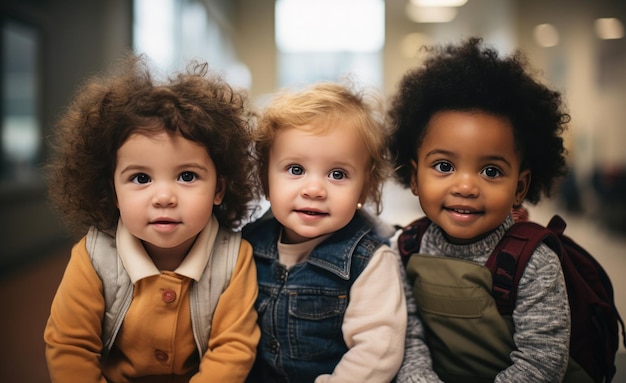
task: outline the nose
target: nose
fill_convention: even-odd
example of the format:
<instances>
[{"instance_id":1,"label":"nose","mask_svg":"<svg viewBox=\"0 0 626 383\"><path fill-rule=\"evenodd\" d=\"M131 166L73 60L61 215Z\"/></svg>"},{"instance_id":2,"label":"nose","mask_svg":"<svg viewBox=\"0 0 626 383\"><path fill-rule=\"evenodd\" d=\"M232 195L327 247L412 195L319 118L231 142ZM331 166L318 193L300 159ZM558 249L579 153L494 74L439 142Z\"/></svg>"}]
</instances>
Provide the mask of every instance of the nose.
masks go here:
<instances>
[{"instance_id":1,"label":"nose","mask_svg":"<svg viewBox=\"0 0 626 383\"><path fill-rule=\"evenodd\" d=\"M317 177L308 177L305 181L305 183L301 193L303 197L313 199L325 199L327 194L325 189L324 182Z\"/></svg>"},{"instance_id":2,"label":"nose","mask_svg":"<svg viewBox=\"0 0 626 383\"><path fill-rule=\"evenodd\" d=\"M457 174L454 185L452 191L454 195L463 197L468 198L473 198L479 196L479 189L477 180L475 175L469 174Z\"/></svg>"},{"instance_id":3,"label":"nose","mask_svg":"<svg viewBox=\"0 0 626 383\"><path fill-rule=\"evenodd\" d=\"M176 194L174 190L170 185L164 184L156 185L155 192L153 196L152 201L153 205L157 207L171 207L177 205L177 199Z\"/></svg>"}]
</instances>

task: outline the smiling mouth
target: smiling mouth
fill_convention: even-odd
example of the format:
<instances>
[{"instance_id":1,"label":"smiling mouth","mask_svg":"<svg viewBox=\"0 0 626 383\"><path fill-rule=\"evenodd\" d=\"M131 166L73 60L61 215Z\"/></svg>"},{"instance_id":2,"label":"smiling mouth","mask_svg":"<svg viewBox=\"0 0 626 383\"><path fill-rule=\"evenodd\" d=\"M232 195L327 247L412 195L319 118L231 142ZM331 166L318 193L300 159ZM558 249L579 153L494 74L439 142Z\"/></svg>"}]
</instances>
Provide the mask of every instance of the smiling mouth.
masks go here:
<instances>
[{"instance_id":1,"label":"smiling mouth","mask_svg":"<svg viewBox=\"0 0 626 383\"><path fill-rule=\"evenodd\" d=\"M460 214L480 214L478 213L480 212L476 211L465 209L447 208L446 210L452 211L452 212Z\"/></svg>"}]
</instances>

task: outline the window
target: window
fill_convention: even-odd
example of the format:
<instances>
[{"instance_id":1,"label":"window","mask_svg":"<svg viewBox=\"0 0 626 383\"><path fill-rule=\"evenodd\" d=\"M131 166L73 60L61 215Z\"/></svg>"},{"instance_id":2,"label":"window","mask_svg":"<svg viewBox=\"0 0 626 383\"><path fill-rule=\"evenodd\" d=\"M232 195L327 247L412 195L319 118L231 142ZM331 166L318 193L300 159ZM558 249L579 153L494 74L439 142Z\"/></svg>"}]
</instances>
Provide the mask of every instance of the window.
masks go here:
<instances>
[{"instance_id":1,"label":"window","mask_svg":"<svg viewBox=\"0 0 626 383\"><path fill-rule=\"evenodd\" d=\"M2 86L2 117L0 129L1 157L1 165L0 178L2 182L10 181L27 182L35 180L37 175L37 162L40 155L41 145L41 125L39 109L39 100L40 94L38 74L38 59L39 37L36 28L16 21L5 19L2 23L2 61L1 65L2 75L0 82Z\"/></svg>"},{"instance_id":2,"label":"window","mask_svg":"<svg viewBox=\"0 0 626 383\"><path fill-rule=\"evenodd\" d=\"M229 26L225 15L230 5L227 0L209 2L197 0L134 0L134 23L133 30L134 50L139 53L145 53L163 74L184 70L187 63L194 59L208 63L211 69L221 73L230 84L249 89L251 80L249 70L238 61L228 33Z\"/></svg>"},{"instance_id":3,"label":"window","mask_svg":"<svg viewBox=\"0 0 626 383\"><path fill-rule=\"evenodd\" d=\"M345 76L352 76L359 82L374 86L382 86L382 51L384 44L385 20L385 4L383 0L277 0L275 8L276 32L275 38L279 54L278 64L279 82L280 87L301 85L323 80L335 81Z\"/></svg>"}]
</instances>

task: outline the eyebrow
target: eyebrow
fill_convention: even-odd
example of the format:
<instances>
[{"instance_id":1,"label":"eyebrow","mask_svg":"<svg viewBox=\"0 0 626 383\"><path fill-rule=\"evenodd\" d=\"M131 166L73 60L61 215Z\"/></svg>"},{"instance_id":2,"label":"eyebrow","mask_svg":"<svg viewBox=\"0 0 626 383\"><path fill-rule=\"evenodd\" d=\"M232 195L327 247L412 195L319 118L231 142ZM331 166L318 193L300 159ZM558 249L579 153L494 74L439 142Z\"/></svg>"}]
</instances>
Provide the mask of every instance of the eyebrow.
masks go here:
<instances>
[{"instance_id":1,"label":"eyebrow","mask_svg":"<svg viewBox=\"0 0 626 383\"><path fill-rule=\"evenodd\" d=\"M133 172L144 171L148 169L148 167L140 165L131 164L120 170L120 174L128 173L129 172Z\"/></svg>"},{"instance_id":2,"label":"eyebrow","mask_svg":"<svg viewBox=\"0 0 626 383\"><path fill-rule=\"evenodd\" d=\"M120 171L120 174L131 172L143 172L148 171L153 169L148 166L134 164L130 164ZM176 166L179 171L185 169L194 169L206 172L208 172L208 168L204 166L197 163L186 163Z\"/></svg>"},{"instance_id":3,"label":"eyebrow","mask_svg":"<svg viewBox=\"0 0 626 383\"><path fill-rule=\"evenodd\" d=\"M197 169L204 171L208 171L208 168L205 166L201 165L197 163L184 163L186 164L182 164L177 167L179 169L186 169L190 168Z\"/></svg>"},{"instance_id":4,"label":"eyebrow","mask_svg":"<svg viewBox=\"0 0 626 383\"><path fill-rule=\"evenodd\" d=\"M426 153L425 156L427 158L436 155L442 155L453 156L453 152L444 150L442 149L435 149Z\"/></svg>"}]
</instances>

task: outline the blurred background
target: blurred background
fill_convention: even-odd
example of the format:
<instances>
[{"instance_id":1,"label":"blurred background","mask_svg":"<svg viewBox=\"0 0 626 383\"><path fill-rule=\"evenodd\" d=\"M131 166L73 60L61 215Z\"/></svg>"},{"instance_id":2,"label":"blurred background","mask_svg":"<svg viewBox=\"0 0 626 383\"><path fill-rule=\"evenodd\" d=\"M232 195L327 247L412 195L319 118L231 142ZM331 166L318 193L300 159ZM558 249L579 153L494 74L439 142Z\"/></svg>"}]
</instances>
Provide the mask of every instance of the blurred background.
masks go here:
<instances>
[{"instance_id":1,"label":"blurred background","mask_svg":"<svg viewBox=\"0 0 626 383\"><path fill-rule=\"evenodd\" d=\"M48 383L42 335L51 300L74 242L47 203L40 167L47 157L47 140L55 122L77 86L85 77L104 71L128 49L145 53L162 74L182 69L191 58L208 62L211 68L221 73L232 85L249 90L252 101L260 108L277 88L299 86L321 80L339 80L348 76L363 86L378 88L386 98L391 95L404 72L418 64L418 49L425 44L453 42L476 35L505 54L521 48L546 82L563 93L573 119L565 136L571 171L553 198L530 208L531 219L545 224L554 212L564 215L569 225L566 231L599 259L613 280L618 308L626 315L626 185L626 40L624 36L626 0L613 0L237 0L0 0L0 245L0 293L5 302L0 321L0 382ZM385 188L383 218L393 224L405 224L421 215L416 199L391 181ZM618 382L626 382L626 355L623 345L618 356Z\"/></svg>"}]
</instances>

